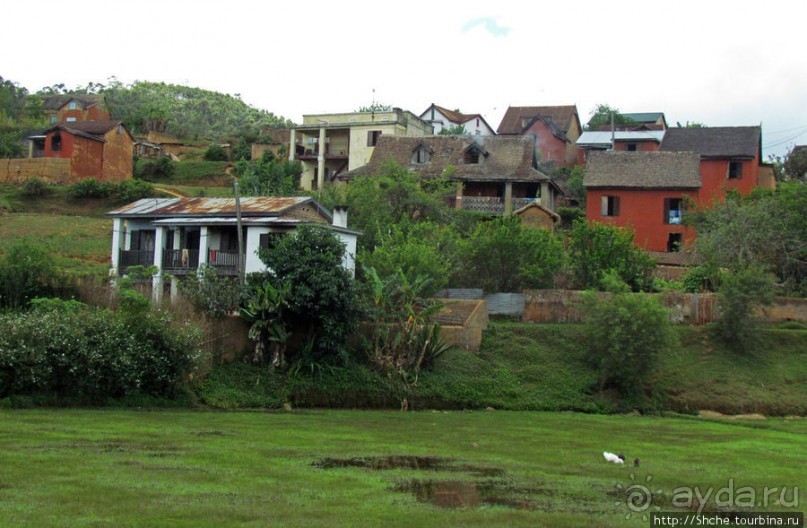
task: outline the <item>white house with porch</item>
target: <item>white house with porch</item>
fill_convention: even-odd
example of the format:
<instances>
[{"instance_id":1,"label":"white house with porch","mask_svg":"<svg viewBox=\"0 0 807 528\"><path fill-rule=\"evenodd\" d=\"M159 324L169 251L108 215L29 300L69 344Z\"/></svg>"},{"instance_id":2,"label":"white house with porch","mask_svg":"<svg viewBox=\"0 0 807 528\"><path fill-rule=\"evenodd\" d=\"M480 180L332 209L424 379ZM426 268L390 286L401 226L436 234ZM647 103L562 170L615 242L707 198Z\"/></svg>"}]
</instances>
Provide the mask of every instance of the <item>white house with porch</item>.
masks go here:
<instances>
[{"instance_id":1,"label":"white house with porch","mask_svg":"<svg viewBox=\"0 0 807 528\"><path fill-rule=\"evenodd\" d=\"M195 273L203 266L213 266L220 275L238 275L241 258L246 273L266 270L258 255L259 249L270 245L271 238L292 232L301 224L314 224L326 226L346 245L343 267L355 275L355 257L358 232L347 228L347 207L336 207L332 215L310 197L249 197L240 200L243 254L239 255L236 203L235 198L145 198L108 213L113 220L113 233L110 276L124 276L130 266L155 266L158 270L153 279L155 297L162 296L164 275L171 275L171 294L176 292L176 278Z\"/></svg>"}]
</instances>

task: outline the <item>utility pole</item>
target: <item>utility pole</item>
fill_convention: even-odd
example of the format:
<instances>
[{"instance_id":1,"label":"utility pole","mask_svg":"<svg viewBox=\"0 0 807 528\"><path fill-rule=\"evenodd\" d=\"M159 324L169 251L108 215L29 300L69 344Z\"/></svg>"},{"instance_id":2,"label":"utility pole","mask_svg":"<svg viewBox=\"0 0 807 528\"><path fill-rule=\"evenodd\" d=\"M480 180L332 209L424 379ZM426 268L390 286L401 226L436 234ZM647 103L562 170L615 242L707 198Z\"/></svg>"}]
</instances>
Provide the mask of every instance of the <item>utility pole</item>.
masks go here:
<instances>
[{"instance_id":1,"label":"utility pole","mask_svg":"<svg viewBox=\"0 0 807 528\"><path fill-rule=\"evenodd\" d=\"M244 257L245 256L242 226L241 208L239 191L237 178L233 178L236 212L237 228L238 250L238 273L239 283L243 285L245 272Z\"/></svg>"}]
</instances>

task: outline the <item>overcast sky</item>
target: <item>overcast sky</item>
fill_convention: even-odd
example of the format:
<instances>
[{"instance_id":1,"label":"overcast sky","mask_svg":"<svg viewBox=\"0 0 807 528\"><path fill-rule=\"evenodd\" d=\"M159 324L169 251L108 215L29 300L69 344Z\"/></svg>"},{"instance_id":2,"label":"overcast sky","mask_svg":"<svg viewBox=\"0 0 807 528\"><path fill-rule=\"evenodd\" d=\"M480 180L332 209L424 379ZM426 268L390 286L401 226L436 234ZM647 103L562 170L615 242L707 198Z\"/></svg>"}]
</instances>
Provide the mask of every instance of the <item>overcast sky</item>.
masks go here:
<instances>
[{"instance_id":1,"label":"overcast sky","mask_svg":"<svg viewBox=\"0 0 807 528\"><path fill-rule=\"evenodd\" d=\"M594 105L604 102L625 112L664 111L669 123L696 121L712 126L763 125L764 154L782 154L792 144L807 144L807 62L805 56L807 1L725 1L592 1L468 0L346 1L310 0L284 2L181 0L4 2L0 11L0 75L33 91L59 82L71 87L115 77L126 83L142 80L184 84L241 96L245 102L300 123L303 114L353 111L376 100L419 114L432 103L469 113L481 113L495 130L508 106L576 105L584 125Z\"/></svg>"}]
</instances>

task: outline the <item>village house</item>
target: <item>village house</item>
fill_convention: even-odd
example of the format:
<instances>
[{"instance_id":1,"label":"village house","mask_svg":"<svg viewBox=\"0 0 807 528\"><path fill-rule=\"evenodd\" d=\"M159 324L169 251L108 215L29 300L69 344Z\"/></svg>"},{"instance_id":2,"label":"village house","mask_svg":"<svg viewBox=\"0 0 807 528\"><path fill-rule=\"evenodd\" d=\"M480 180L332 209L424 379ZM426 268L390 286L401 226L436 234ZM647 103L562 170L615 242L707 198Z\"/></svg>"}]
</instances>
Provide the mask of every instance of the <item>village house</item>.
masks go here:
<instances>
[{"instance_id":1,"label":"village house","mask_svg":"<svg viewBox=\"0 0 807 528\"><path fill-rule=\"evenodd\" d=\"M66 181L59 183L72 183L90 178L106 181L119 181L131 178L133 171L132 163L134 146L134 138L121 121L73 121L57 123L44 131L44 135L32 136L29 152L29 158L59 158L69 161L69 175Z\"/></svg>"},{"instance_id":2,"label":"village house","mask_svg":"<svg viewBox=\"0 0 807 528\"><path fill-rule=\"evenodd\" d=\"M635 229L637 245L649 251L664 252L677 252L688 247L695 238L694 230L681 224L685 206L706 207L725 198L727 192L736 191L746 195L757 187L772 188L773 181L761 167L761 127L745 127L674 128L666 130L658 152L626 151L590 152L584 182L587 192L586 219Z\"/></svg>"},{"instance_id":3,"label":"village house","mask_svg":"<svg viewBox=\"0 0 807 528\"><path fill-rule=\"evenodd\" d=\"M590 152L610 150L634 152L649 152L658 151L664 136L664 130L642 130L630 131L617 130L613 131L586 131L581 134L576 143L578 150L578 164L585 165Z\"/></svg>"},{"instance_id":4,"label":"village house","mask_svg":"<svg viewBox=\"0 0 807 528\"><path fill-rule=\"evenodd\" d=\"M614 123L613 129L621 131L658 130L665 131L668 127L664 112L641 112L639 113L620 113L620 115L629 121L626 123ZM613 126L609 123L599 125L597 131L610 131Z\"/></svg>"},{"instance_id":5,"label":"village house","mask_svg":"<svg viewBox=\"0 0 807 528\"><path fill-rule=\"evenodd\" d=\"M455 127L462 126L465 134L472 135L481 135L486 136L495 135L495 131L490 127L481 114L465 114L458 111L452 111L432 103L419 117L429 123L434 127L434 134L439 134L444 129L448 129Z\"/></svg>"},{"instance_id":6,"label":"village house","mask_svg":"<svg viewBox=\"0 0 807 528\"><path fill-rule=\"evenodd\" d=\"M171 293L176 294L176 278L196 273L201 266L212 266L220 275L237 275L241 258L246 274L266 269L258 255L259 248L269 246L271 238L292 232L301 224L314 224L326 226L346 245L343 267L355 274L355 257L358 232L347 228L347 207L337 207L332 215L310 197L251 197L240 199L240 207L244 253L239 255L236 203L234 198L144 198L106 214L114 220L110 275L123 276L131 266L155 266L158 271L153 280L155 297L162 295L164 274L171 275Z\"/></svg>"},{"instance_id":7,"label":"village house","mask_svg":"<svg viewBox=\"0 0 807 528\"><path fill-rule=\"evenodd\" d=\"M410 112L396 108L388 111L303 115L303 124L291 129L289 145L289 161L298 160L302 163L301 187L307 190L323 188L326 182L332 182L337 176L367 164L381 137L398 136L414 137L434 134L432 125Z\"/></svg>"},{"instance_id":8,"label":"village house","mask_svg":"<svg viewBox=\"0 0 807 528\"><path fill-rule=\"evenodd\" d=\"M111 117L107 107L106 101L103 95L89 94L63 94L43 97L43 109L46 119L49 124L64 122L87 121L109 121Z\"/></svg>"},{"instance_id":9,"label":"village house","mask_svg":"<svg viewBox=\"0 0 807 528\"><path fill-rule=\"evenodd\" d=\"M537 168L532 139L528 137L478 136L443 136L417 137L381 137L368 164L341 176L341 180L348 181L357 177L381 173L385 164L391 161L427 179L445 176L458 183L453 205L457 208L493 215L507 214L537 201L544 216L552 217L560 191L556 183L547 175ZM529 211L531 216L539 211Z\"/></svg>"},{"instance_id":10,"label":"village house","mask_svg":"<svg viewBox=\"0 0 807 528\"><path fill-rule=\"evenodd\" d=\"M576 105L562 106L508 107L506 112L497 130L498 135L509 135L528 136L533 138L535 149L541 162L550 162L558 166L573 167L578 161L576 142L582 131Z\"/></svg>"}]
</instances>

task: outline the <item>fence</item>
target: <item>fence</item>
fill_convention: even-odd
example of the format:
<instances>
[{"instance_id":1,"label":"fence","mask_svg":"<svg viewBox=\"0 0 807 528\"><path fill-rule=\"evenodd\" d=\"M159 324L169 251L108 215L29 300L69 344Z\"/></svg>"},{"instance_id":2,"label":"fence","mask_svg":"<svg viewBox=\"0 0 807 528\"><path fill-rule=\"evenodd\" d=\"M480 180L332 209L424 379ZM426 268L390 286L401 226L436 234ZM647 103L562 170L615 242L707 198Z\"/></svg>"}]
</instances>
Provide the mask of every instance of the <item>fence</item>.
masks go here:
<instances>
[{"instance_id":1,"label":"fence","mask_svg":"<svg viewBox=\"0 0 807 528\"><path fill-rule=\"evenodd\" d=\"M22 158L20 159L0 159L0 183L21 183L32 177L37 177L54 184L64 184L69 183L71 175L71 159L49 158Z\"/></svg>"},{"instance_id":2,"label":"fence","mask_svg":"<svg viewBox=\"0 0 807 528\"><path fill-rule=\"evenodd\" d=\"M483 299L487 302L489 315L509 315L519 317L525 322L548 323L577 323L583 321L583 313L581 309L582 292L571 290L527 290L524 294L502 293L484 295L481 289L448 289L437 293L436 297L452 299ZM690 294L677 292L655 294L670 311L671 320L678 323L703 324L715 321L720 313L717 297L713 294ZM769 322L794 321L807 322L807 299L783 298L775 298L770 306L761 308L758 313L761 320Z\"/></svg>"}]
</instances>

